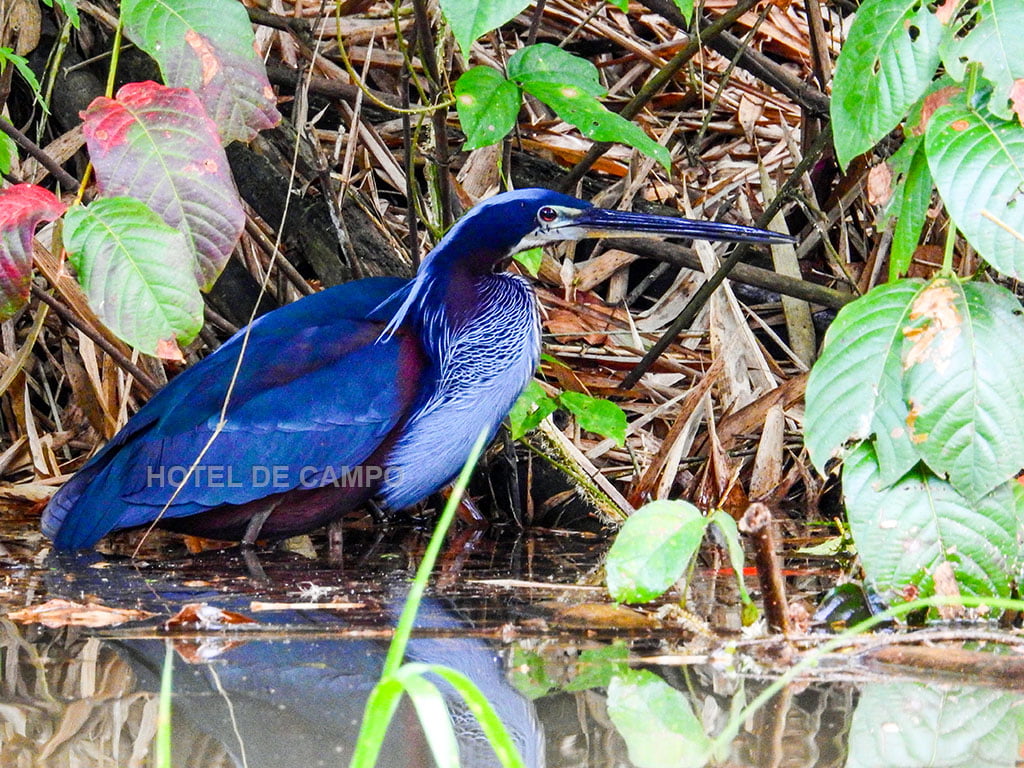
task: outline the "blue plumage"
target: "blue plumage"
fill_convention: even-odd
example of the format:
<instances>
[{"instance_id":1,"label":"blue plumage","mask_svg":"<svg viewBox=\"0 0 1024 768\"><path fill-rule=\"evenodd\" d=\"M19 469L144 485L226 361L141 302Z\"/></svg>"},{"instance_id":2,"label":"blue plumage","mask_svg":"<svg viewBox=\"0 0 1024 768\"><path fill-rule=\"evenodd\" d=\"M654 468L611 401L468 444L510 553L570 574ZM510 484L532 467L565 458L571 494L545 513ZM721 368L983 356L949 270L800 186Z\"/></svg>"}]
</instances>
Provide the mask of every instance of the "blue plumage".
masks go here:
<instances>
[{"instance_id":1,"label":"blue plumage","mask_svg":"<svg viewBox=\"0 0 1024 768\"><path fill-rule=\"evenodd\" d=\"M390 508L406 507L447 484L461 468L477 435L484 429L493 434L536 370L541 345L533 291L525 279L502 272L515 252L550 242L614 234L697 236L716 239L770 242L789 238L753 228L602 210L567 195L532 189L499 195L481 204L459 221L424 261L415 279L371 278L331 288L266 315L253 323L241 367L237 363L244 331L163 388L51 500L43 516L42 529L58 549L89 548L109 532L153 523L214 538L253 540L294 535L325 524L377 494ZM236 367L223 429L211 443Z\"/></svg>"}]
</instances>

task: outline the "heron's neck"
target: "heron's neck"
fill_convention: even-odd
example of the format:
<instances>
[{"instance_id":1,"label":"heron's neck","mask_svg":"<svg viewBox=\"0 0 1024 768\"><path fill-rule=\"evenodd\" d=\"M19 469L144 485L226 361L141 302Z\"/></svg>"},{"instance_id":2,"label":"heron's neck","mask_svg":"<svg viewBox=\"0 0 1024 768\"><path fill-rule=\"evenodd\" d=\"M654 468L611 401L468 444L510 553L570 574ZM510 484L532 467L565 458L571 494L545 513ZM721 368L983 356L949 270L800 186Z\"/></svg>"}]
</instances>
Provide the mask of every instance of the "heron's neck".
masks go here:
<instances>
[{"instance_id":1,"label":"heron's neck","mask_svg":"<svg viewBox=\"0 0 1024 768\"><path fill-rule=\"evenodd\" d=\"M518 336L534 325L536 312L532 288L527 281L508 273L472 274L454 270L443 277L429 276L422 287L423 292L417 303L414 322L429 353L437 360L449 358L457 340L462 347L472 338L484 336Z\"/></svg>"}]
</instances>

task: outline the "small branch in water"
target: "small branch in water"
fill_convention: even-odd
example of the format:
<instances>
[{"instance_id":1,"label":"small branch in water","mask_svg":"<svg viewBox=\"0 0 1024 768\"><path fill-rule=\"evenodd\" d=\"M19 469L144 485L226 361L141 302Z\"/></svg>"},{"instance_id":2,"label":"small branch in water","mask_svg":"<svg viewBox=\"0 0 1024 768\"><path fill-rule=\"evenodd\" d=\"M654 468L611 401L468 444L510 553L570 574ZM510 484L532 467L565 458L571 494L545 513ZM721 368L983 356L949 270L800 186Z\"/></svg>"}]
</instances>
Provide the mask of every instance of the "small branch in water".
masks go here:
<instances>
[{"instance_id":1,"label":"small branch in water","mask_svg":"<svg viewBox=\"0 0 1024 768\"><path fill-rule=\"evenodd\" d=\"M788 636L791 632L785 586L776 556L776 544L772 524L772 515L769 506L759 502L750 504L738 524L739 530L748 536L754 544L755 554L755 563L762 590L765 614L770 627Z\"/></svg>"}]
</instances>

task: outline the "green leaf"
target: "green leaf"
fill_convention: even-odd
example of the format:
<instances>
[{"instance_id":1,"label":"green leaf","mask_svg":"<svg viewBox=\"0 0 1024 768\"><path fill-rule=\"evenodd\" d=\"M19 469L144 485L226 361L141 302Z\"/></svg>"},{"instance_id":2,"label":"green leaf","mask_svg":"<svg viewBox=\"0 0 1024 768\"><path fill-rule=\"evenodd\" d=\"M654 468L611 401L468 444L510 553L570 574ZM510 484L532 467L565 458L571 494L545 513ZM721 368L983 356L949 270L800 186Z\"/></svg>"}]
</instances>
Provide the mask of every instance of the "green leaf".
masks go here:
<instances>
[{"instance_id":1,"label":"green leaf","mask_svg":"<svg viewBox=\"0 0 1024 768\"><path fill-rule=\"evenodd\" d=\"M569 692L587 690L597 688L606 688L615 676L629 672L629 650L624 642L619 641L607 646L581 651L576 666L577 672L573 679L562 689Z\"/></svg>"},{"instance_id":2,"label":"green leaf","mask_svg":"<svg viewBox=\"0 0 1024 768\"><path fill-rule=\"evenodd\" d=\"M708 518L709 523L716 526L721 533L726 543L731 566L736 577L738 590L745 608L749 607L754 610L744 610L744 617L750 617L751 621L744 621L744 626L749 626L757 617L757 610L747 590L743 574L744 570L745 556L743 546L740 540L739 533L735 519L722 509L714 509Z\"/></svg>"},{"instance_id":3,"label":"green leaf","mask_svg":"<svg viewBox=\"0 0 1024 768\"><path fill-rule=\"evenodd\" d=\"M65 13L71 23L73 28L80 29L80 18L78 10L74 0L43 0L44 4L50 7L56 6Z\"/></svg>"},{"instance_id":4,"label":"green leaf","mask_svg":"<svg viewBox=\"0 0 1024 768\"><path fill-rule=\"evenodd\" d=\"M17 54L10 47L0 47L0 72L4 72L8 63L14 66L16 70L30 87L33 93L38 97L40 93L41 89L40 85L26 58Z\"/></svg>"},{"instance_id":5,"label":"green leaf","mask_svg":"<svg viewBox=\"0 0 1024 768\"><path fill-rule=\"evenodd\" d=\"M919 242L932 196L933 183L922 141L919 139L914 142L916 148L912 155L910 162L901 184L897 187L890 208L897 218L890 257L889 278L892 282L908 270Z\"/></svg>"},{"instance_id":6,"label":"green leaf","mask_svg":"<svg viewBox=\"0 0 1024 768\"><path fill-rule=\"evenodd\" d=\"M375 768L380 751L389 726L400 701L404 689L400 681L392 677L382 679L373 687L368 698L349 768Z\"/></svg>"},{"instance_id":7,"label":"green leaf","mask_svg":"<svg viewBox=\"0 0 1024 768\"><path fill-rule=\"evenodd\" d=\"M5 133L0 132L0 173L8 174L11 171L14 159L18 158L18 149L16 143Z\"/></svg>"},{"instance_id":8,"label":"green leaf","mask_svg":"<svg viewBox=\"0 0 1024 768\"><path fill-rule=\"evenodd\" d=\"M543 256L543 247L538 247L525 250L514 254L513 259L525 268L530 275L534 277L538 275Z\"/></svg>"},{"instance_id":9,"label":"green leaf","mask_svg":"<svg viewBox=\"0 0 1024 768\"><path fill-rule=\"evenodd\" d=\"M694 0L674 0L676 6L688 24L692 23L694 11Z\"/></svg>"},{"instance_id":10,"label":"green leaf","mask_svg":"<svg viewBox=\"0 0 1024 768\"><path fill-rule=\"evenodd\" d=\"M993 85L994 92L988 107L1001 119L1012 120L1013 114L1010 104L1011 91L1015 81L1024 78L1024 7L1020 0L990 0L977 5L977 15L969 27L968 33L960 37L948 36L947 43L939 49L947 73L958 81L962 81L966 73L966 65L971 62L982 63L982 77Z\"/></svg>"},{"instance_id":11,"label":"green leaf","mask_svg":"<svg viewBox=\"0 0 1024 768\"><path fill-rule=\"evenodd\" d=\"M850 725L846 768L873 768L877 766L946 766L950 768L973 768L1017 765L1019 761L1020 737L1018 731L1022 696L1017 692L935 683L907 682L869 683L862 688ZM911 715L894 718L894 713L906 713Z\"/></svg>"},{"instance_id":12,"label":"green leaf","mask_svg":"<svg viewBox=\"0 0 1024 768\"><path fill-rule=\"evenodd\" d=\"M813 367L806 389L805 440L812 461L821 473L829 459L838 453L845 443L875 435L884 472L883 482L890 483L903 476L920 458L911 442L906 420L910 412L903 397L902 364L903 327L907 324L912 303L925 286L922 280L904 280L877 287L841 310L826 334L822 355Z\"/></svg>"},{"instance_id":13,"label":"green leaf","mask_svg":"<svg viewBox=\"0 0 1024 768\"><path fill-rule=\"evenodd\" d=\"M517 440L537 427L541 421L556 410L558 406L558 401L548 396L541 385L535 380L531 380L512 408L508 416L510 424L512 440Z\"/></svg>"},{"instance_id":14,"label":"green leaf","mask_svg":"<svg viewBox=\"0 0 1024 768\"><path fill-rule=\"evenodd\" d=\"M186 344L196 336L203 324L203 304L193 272L192 254L183 234L167 225L146 205L132 198L116 197L97 200L88 206L72 208L64 217L64 243L91 305L102 321L129 344L148 354L158 355L163 344L176 342Z\"/></svg>"},{"instance_id":15,"label":"green leaf","mask_svg":"<svg viewBox=\"0 0 1024 768\"><path fill-rule=\"evenodd\" d=\"M529 0L440 0L441 9L464 56L469 57L472 43L478 38L508 22L524 10L529 4Z\"/></svg>"},{"instance_id":16,"label":"green leaf","mask_svg":"<svg viewBox=\"0 0 1024 768\"><path fill-rule=\"evenodd\" d=\"M514 688L531 700L538 699L556 688L556 684L548 673L544 657L536 651L524 648L520 645L512 645L511 681Z\"/></svg>"},{"instance_id":17,"label":"green leaf","mask_svg":"<svg viewBox=\"0 0 1024 768\"><path fill-rule=\"evenodd\" d=\"M253 28L243 5L233 0L122 0L121 11L126 36L158 62L166 86L190 88L198 94L209 115L217 125L223 142L227 144L234 140L249 141L260 131L276 125L280 120L274 93L270 86L262 60L256 55Z\"/></svg>"},{"instance_id":18,"label":"green leaf","mask_svg":"<svg viewBox=\"0 0 1024 768\"><path fill-rule=\"evenodd\" d=\"M458 670L438 664L405 664L402 669L420 667L445 680L462 698L470 712L479 724L484 736L492 748L504 768L526 768L525 763L506 726L497 713L494 707L473 680Z\"/></svg>"},{"instance_id":19,"label":"green leaf","mask_svg":"<svg viewBox=\"0 0 1024 768\"><path fill-rule=\"evenodd\" d=\"M244 228L245 216L217 130L194 92L185 88L169 88L150 81L125 84L114 99L98 96L83 113L83 130L102 196L127 195L148 204L169 226L185 234L194 255L196 279L204 291L212 287L234 249Z\"/></svg>"},{"instance_id":20,"label":"green leaf","mask_svg":"<svg viewBox=\"0 0 1024 768\"><path fill-rule=\"evenodd\" d=\"M914 330L908 334L903 356L905 397L911 405L912 439L919 453L937 475L947 474L954 488L973 502L1014 476L1024 465L1024 356L1019 345L1006 340L1024 338L1024 321L1020 302L1009 290L996 285L941 278L934 279L912 304L911 317L916 320Z\"/></svg>"},{"instance_id":21,"label":"green leaf","mask_svg":"<svg viewBox=\"0 0 1024 768\"><path fill-rule=\"evenodd\" d=\"M705 532L707 521L696 507L684 501L657 501L647 504L626 520L607 555L606 567L607 585L612 598L619 602L636 603L649 601L661 595L681 578L698 551Z\"/></svg>"},{"instance_id":22,"label":"green leaf","mask_svg":"<svg viewBox=\"0 0 1024 768\"><path fill-rule=\"evenodd\" d=\"M626 417L620 406L611 401L575 392L565 392L558 397L560 404L574 415L582 429L613 439L619 447L624 445L627 425Z\"/></svg>"},{"instance_id":23,"label":"green leaf","mask_svg":"<svg viewBox=\"0 0 1024 768\"><path fill-rule=\"evenodd\" d=\"M973 505L950 485L920 465L890 488L881 481L877 456L868 441L857 446L845 460L842 480L851 532L870 584L889 602L902 602L915 596L924 597L934 594L934 570L945 561L952 565L960 590L966 594L1008 597L1010 581L1019 564L1018 535L1024 515L1024 487L1015 481L1007 482Z\"/></svg>"},{"instance_id":24,"label":"green leaf","mask_svg":"<svg viewBox=\"0 0 1024 768\"><path fill-rule=\"evenodd\" d=\"M510 58L507 66L508 78L527 90L532 86L546 84L556 86L573 88L593 97L603 97L608 91L601 83L598 70L591 62L569 53L558 47L547 43L541 43L522 48Z\"/></svg>"},{"instance_id":25,"label":"green leaf","mask_svg":"<svg viewBox=\"0 0 1024 768\"><path fill-rule=\"evenodd\" d=\"M461 126L468 139L462 149L469 150L490 145L499 141L513 129L521 102L521 94L518 87L493 68L481 65L471 69L460 76L454 87L456 106Z\"/></svg>"},{"instance_id":26,"label":"green leaf","mask_svg":"<svg viewBox=\"0 0 1024 768\"><path fill-rule=\"evenodd\" d=\"M590 62L549 44L538 44L521 49L508 62L508 76L524 90L551 107L561 119L575 126L586 136L597 141L619 142L629 145L654 158L668 170L670 166L670 157L667 150L648 136L639 126L606 109L596 98L604 95L607 91L600 81L597 69Z\"/></svg>"},{"instance_id":27,"label":"green leaf","mask_svg":"<svg viewBox=\"0 0 1024 768\"><path fill-rule=\"evenodd\" d=\"M437 686L407 666L403 666L395 675L412 701L435 762L439 768L459 768L460 764L458 744L446 701Z\"/></svg>"},{"instance_id":28,"label":"green leaf","mask_svg":"<svg viewBox=\"0 0 1024 768\"><path fill-rule=\"evenodd\" d=\"M584 136L600 142L617 142L631 146L657 161L669 172L671 167L671 159L667 149L653 140L637 125L610 111L592 97L573 86L562 86L544 83L531 83L523 89L554 110L558 117L579 129Z\"/></svg>"},{"instance_id":29,"label":"green leaf","mask_svg":"<svg viewBox=\"0 0 1024 768\"><path fill-rule=\"evenodd\" d=\"M859 9L836 64L831 110L835 146L840 164L844 169L853 158L870 149L899 124L909 109L925 91L932 80L939 62L938 46L944 28L922 0L866 0Z\"/></svg>"},{"instance_id":30,"label":"green leaf","mask_svg":"<svg viewBox=\"0 0 1024 768\"><path fill-rule=\"evenodd\" d=\"M700 720L695 714L688 698L648 670L637 670L614 677L608 687L607 706L608 715L627 745L630 763L638 768L702 768L710 758L711 743Z\"/></svg>"},{"instance_id":31,"label":"green leaf","mask_svg":"<svg viewBox=\"0 0 1024 768\"><path fill-rule=\"evenodd\" d=\"M628 6L629 0L608 0L609 4L613 5L624 13L628 11Z\"/></svg>"},{"instance_id":32,"label":"green leaf","mask_svg":"<svg viewBox=\"0 0 1024 768\"><path fill-rule=\"evenodd\" d=\"M1017 120L1000 120L982 108L972 109L967 105L965 96L961 93L935 111L928 124L925 136L928 162L940 195L956 225L980 255L1001 272L1017 279L1024 277L1024 202L1021 198L1021 190L1024 186L1024 129Z\"/></svg>"}]
</instances>

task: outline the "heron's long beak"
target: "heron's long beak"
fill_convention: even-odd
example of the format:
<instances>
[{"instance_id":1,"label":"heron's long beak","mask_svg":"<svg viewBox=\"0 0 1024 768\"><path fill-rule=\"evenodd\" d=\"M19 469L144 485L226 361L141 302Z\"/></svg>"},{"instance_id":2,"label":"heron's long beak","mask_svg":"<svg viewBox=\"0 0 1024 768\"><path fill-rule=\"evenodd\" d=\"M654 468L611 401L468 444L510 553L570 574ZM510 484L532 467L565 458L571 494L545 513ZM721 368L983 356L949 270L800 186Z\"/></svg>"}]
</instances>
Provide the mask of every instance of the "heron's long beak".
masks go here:
<instances>
[{"instance_id":1,"label":"heron's long beak","mask_svg":"<svg viewBox=\"0 0 1024 768\"><path fill-rule=\"evenodd\" d=\"M574 229L579 228L578 238L586 238L620 236L647 237L670 237L732 242L767 243L793 243L795 239L787 235L757 228L718 222L696 220L597 208L591 208L583 211L568 227Z\"/></svg>"}]
</instances>

